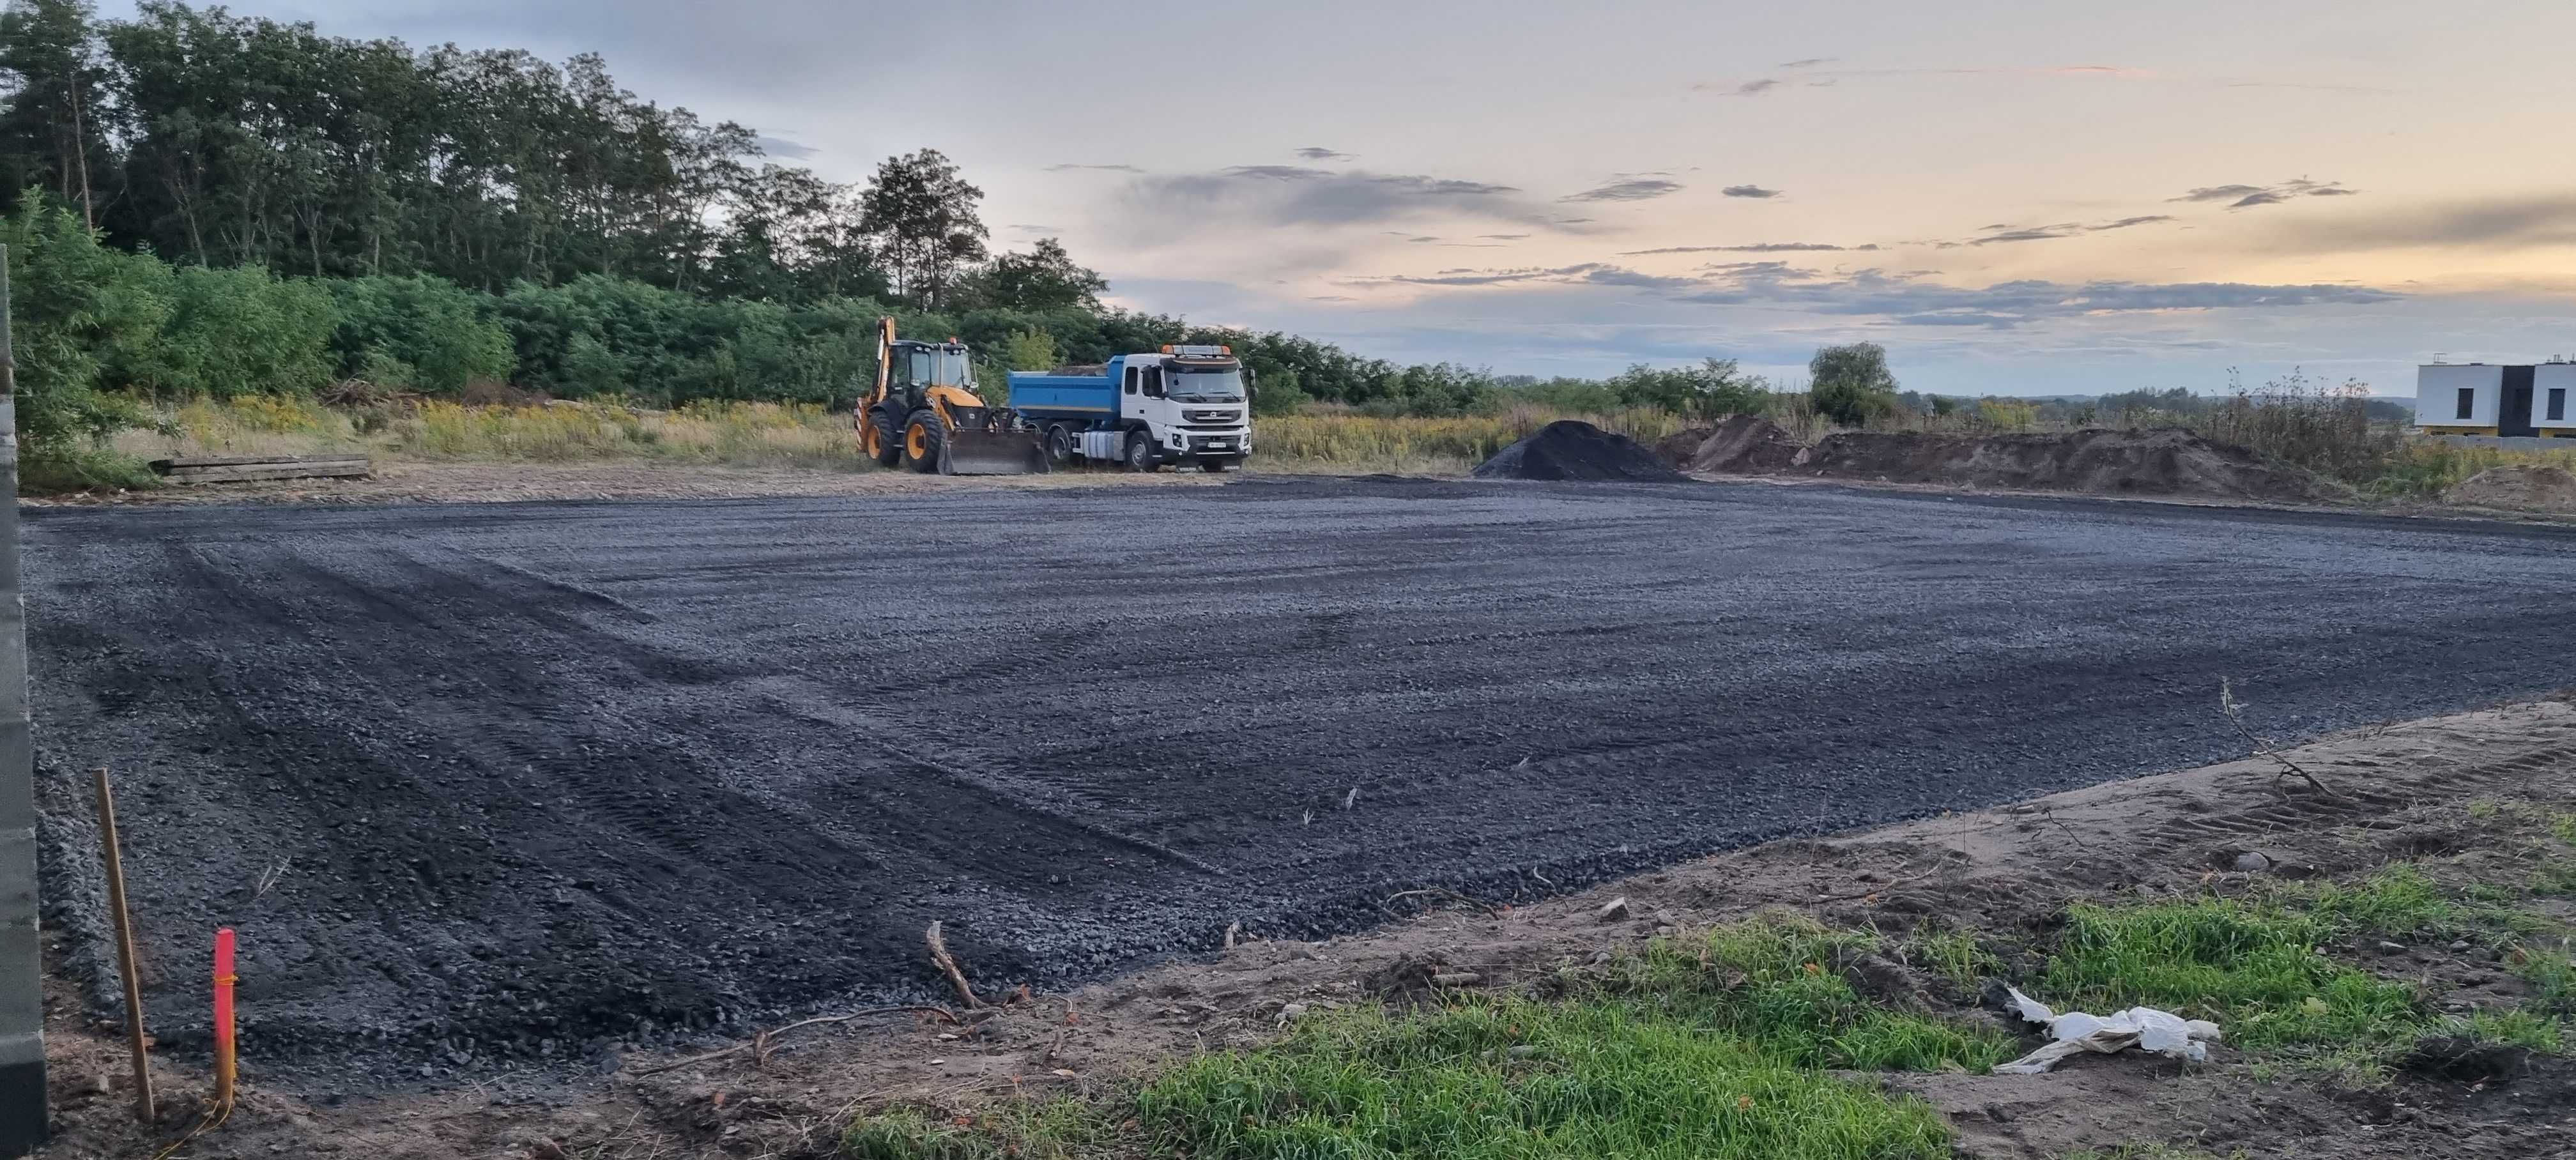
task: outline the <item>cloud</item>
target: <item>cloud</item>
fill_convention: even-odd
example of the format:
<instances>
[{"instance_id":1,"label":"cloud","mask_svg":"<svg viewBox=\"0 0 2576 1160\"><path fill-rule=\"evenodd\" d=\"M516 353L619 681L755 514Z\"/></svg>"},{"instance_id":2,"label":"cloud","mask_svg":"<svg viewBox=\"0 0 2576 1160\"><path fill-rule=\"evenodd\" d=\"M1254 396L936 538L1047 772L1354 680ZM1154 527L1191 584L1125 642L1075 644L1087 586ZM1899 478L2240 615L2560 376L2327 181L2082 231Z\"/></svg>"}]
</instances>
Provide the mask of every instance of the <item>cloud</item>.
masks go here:
<instances>
[{"instance_id":1,"label":"cloud","mask_svg":"<svg viewBox=\"0 0 2576 1160\"><path fill-rule=\"evenodd\" d=\"M1645 290L1674 303L1770 307L1833 317L1874 319L1893 325L2006 329L2042 321L2112 314L2376 305L2401 300L2404 294L2367 286L2330 284L2286 285L2205 282L2160 284L2104 279L2077 284L2023 279L1978 287L1945 286L1914 275L1865 270L1831 276L1778 261L1717 263L1692 276L1656 276L1609 263L1591 262L1563 266L1446 270L1434 275L1349 280L1348 285L1460 290L1547 286Z\"/></svg>"},{"instance_id":2,"label":"cloud","mask_svg":"<svg viewBox=\"0 0 2576 1160\"><path fill-rule=\"evenodd\" d=\"M1874 252L1881 248L1875 243L1853 246L1803 242L1784 242L1718 246L1680 246L1621 252L1620 256L1639 256L1708 253L1776 253L1809 252Z\"/></svg>"},{"instance_id":3,"label":"cloud","mask_svg":"<svg viewBox=\"0 0 2576 1160\"><path fill-rule=\"evenodd\" d=\"M2351 196L2359 193L2340 182L2319 182L2300 178L2268 186L2233 184L2195 188L2168 201L2180 203L2204 203L2227 202L2229 210L2281 204L2301 196Z\"/></svg>"},{"instance_id":4,"label":"cloud","mask_svg":"<svg viewBox=\"0 0 2576 1160\"><path fill-rule=\"evenodd\" d=\"M1004 228L1016 233L1035 235L1060 236L1064 231L1056 226L1037 224L1011 224Z\"/></svg>"},{"instance_id":5,"label":"cloud","mask_svg":"<svg viewBox=\"0 0 2576 1160\"><path fill-rule=\"evenodd\" d=\"M795 160L805 160L816 156L822 151L788 139L766 135L762 135L755 138L755 144L763 154Z\"/></svg>"},{"instance_id":6,"label":"cloud","mask_svg":"<svg viewBox=\"0 0 2576 1160\"><path fill-rule=\"evenodd\" d=\"M1500 241L1514 241L1527 239L1533 235L1525 233L1502 233L1500 234L1488 234L1478 235L1480 239Z\"/></svg>"},{"instance_id":7,"label":"cloud","mask_svg":"<svg viewBox=\"0 0 2576 1160\"><path fill-rule=\"evenodd\" d=\"M1727 186L1721 191L1724 196L1734 198L1768 199L1780 196L1783 191L1750 184Z\"/></svg>"},{"instance_id":8,"label":"cloud","mask_svg":"<svg viewBox=\"0 0 2576 1160\"><path fill-rule=\"evenodd\" d=\"M1309 161L1339 161L1353 159L1356 155L1322 147L1310 146L1294 150L1296 156Z\"/></svg>"},{"instance_id":9,"label":"cloud","mask_svg":"<svg viewBox=\"0 0 2576 1160\"><path fill-rule=\"evenodd\" d=\"M1164 244L1183 234L1218 232L1240 235L1247 229L1365 226L1413 237L1466 218L1492 227L1542 227L1561 232L1579 232L1542 203L1510 185L1449 177L1265 164L1240 166L1210 172L1143 175L1125 185L1120 198L1104 207L1108 225L1143 244Z\"/></svg>"},{"instance_id":10,"label":"cloud","mask_svg":"<svg viewBox=\"0 0 2576 1160\"><path fill-rule=\"evenodd\" d=\"M1761 95L1784 86L1787 82L1774 78L1760 78L1741 82L1700 82L1692 86L1693 91L1706 92L1715 92L1723 96L1751 97Z\"/></svg>"},{"instance_id":11,"label":"cloud","mask_svg":"<svg viewBox=\"0 0 2576 1160\"><path fill-rule=\"evenodd\" d=\"M2059 239L2082 235L2174 221L2170 215L2140 215L2099 223L2060 223L2038 226L2016 227L2004 223L1986 226L1982 236L1968 240L1963 244L1971 246ZM1945 247L1953 247L1963 243L1940 243Z\"/></svg>"},{"instance_id":12,"label":"cloud","mask_svg":"<svg viewBox=\"0 0 2576 1160\"><path fill-rule=\"evenodd\" d=\"M2364 214L2342 213L2311 218L2293 218L2267 225L2264 237L2275 248L2298 252L2334 252L2447 246L2500 250L2524 250L2554 247L2576 247L2576 192L2539 195L2462 199Z\"/></svg>"},{"instance_id":13,"label":"cloud","mask_svg":"<svg viewBox=\"0 0 2576 1160\"><path fill-rule=\"evenodd\" d=\"M1666 196L1680 191L1685 187L1678 183L1658 178L1632 178L1623 180L1615 180L1592 189L1559 199L1568 202L1601 202L1649 200Z\"/></svg>"},{"instance_id":14,"label":"cloud","mask_svg":"<svg viewBox=\"0 0 2576 1160\"><path fill-rule=\"evenodd\" d=\"M1046 172L1091 171L1120 172L1134 174L1141 174L1145 171L1136 166L1124 164L1105 164L1063 163L1045 167Z\"/></svg>"},{"instance_id":15,"label":"cloud","mask_svg":"<svg viewBox=\"0 0 2576 1160\"><path fill-rule=\"evenodd\" d=\"M1831 57L1815 57L1785 62L1776 66L1782 69L1801 69L1834 62L1839 58Z\"/></svg>"}]
</instances>

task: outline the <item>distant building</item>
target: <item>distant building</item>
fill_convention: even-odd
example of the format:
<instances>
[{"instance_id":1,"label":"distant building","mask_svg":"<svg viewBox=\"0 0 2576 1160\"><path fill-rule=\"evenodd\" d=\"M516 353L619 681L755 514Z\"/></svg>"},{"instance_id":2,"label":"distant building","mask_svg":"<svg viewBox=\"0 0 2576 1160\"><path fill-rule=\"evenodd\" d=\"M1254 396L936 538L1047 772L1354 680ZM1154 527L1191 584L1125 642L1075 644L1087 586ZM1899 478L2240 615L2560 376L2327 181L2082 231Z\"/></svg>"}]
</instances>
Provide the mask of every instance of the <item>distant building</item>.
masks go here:
<instances>
[{"instance_id":1,"label":"distant building","mask_svg":"<svg viewBox=\"0 0 2576 1160\"><path fill-rule=\"evenodd\" d=\"M2437 364L2420 366L2416 420L2419 428L2430 433L2499 436L2576 437L2576 404L2571 404L2571 394L2576 394L2576 363L2555 361L2539 365Z\"/></svg>"}]
</instances>

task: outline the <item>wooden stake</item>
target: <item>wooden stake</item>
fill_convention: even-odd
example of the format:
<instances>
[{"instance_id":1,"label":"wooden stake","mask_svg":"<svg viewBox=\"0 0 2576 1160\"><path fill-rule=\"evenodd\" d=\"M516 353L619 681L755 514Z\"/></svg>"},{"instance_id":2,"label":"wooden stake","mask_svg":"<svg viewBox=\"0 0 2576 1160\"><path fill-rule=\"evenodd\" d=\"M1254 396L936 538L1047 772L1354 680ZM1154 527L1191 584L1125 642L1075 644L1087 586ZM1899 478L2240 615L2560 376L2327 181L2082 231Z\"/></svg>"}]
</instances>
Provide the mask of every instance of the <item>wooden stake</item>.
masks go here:
<instances>
[{"instance_id":1,"label":"wooden stake","mask_svg":"<svg viewBox=\"0 0 2576 1160\"><path fill-rule=\"evenodd\" d=\"M103 767L93 770L96 799L109 900L116 935L134 1075L137 1120L148 1125L155 1122L155 1104L149 1068L148 1047L132 927L121 863L120 846L109 771Z\"/></svg>"}]
</instances>

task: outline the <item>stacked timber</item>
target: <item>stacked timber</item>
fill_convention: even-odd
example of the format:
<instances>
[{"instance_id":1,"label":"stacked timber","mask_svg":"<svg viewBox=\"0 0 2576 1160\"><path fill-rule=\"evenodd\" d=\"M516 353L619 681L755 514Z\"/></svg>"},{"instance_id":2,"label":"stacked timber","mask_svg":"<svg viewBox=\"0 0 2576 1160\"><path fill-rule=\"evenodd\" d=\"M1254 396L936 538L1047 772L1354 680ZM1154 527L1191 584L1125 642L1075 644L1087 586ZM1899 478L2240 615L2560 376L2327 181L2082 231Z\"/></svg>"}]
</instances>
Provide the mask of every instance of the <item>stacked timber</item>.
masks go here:
<instances>
[{"instance_id":1,"label":"stacked timber","mask_svg":"<svg viewBox=\"0 0 2576 1160\"><path fill-rule=\"evenodd\" d=\"M207 456L180 457L151 461L150 468L173 483L203 483L338 477L364 477L371 473L371 459L361 452L335 455L301 456Z\"/></svg>"}]
</instances>

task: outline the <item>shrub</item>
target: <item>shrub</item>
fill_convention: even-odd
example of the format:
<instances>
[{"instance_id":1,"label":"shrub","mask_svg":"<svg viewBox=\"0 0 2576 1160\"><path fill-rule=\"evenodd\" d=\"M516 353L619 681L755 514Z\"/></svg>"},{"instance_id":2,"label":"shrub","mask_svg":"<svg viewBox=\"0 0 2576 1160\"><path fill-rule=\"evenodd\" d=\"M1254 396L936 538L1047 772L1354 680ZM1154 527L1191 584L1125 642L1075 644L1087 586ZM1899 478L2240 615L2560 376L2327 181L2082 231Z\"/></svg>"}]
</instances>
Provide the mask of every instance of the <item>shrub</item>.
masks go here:
<instances>
[{"instance_id":1,"label":"shrub","mask_svg":"<svg viewBox=\"0 0 2576 1160\"><path fill-rule=\"evenodd\" d=\"M1897 383L1887 365L1884 348L1873 342L1819 348L1811 360L1809 396L1815 411L1844 426L1860 426L1873 417L1893 410L1897 402Z\"/></svg>"},{"instance_id":2,"label":"shrub","mask_svg":"<svg viewBox=\"0 0 2576 1160\"><path fill-rule=\"evenodd\" d=\"M507 380L517 365L507 330L491 316L491 299L438 278L373 276L330 282L338 318L331 345L341 374L356 377L386 376L408 372L411 382L393 382L375 378L380 384L454 396L477 379Z\"/></svg>"}]
</instances>

